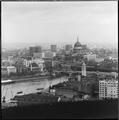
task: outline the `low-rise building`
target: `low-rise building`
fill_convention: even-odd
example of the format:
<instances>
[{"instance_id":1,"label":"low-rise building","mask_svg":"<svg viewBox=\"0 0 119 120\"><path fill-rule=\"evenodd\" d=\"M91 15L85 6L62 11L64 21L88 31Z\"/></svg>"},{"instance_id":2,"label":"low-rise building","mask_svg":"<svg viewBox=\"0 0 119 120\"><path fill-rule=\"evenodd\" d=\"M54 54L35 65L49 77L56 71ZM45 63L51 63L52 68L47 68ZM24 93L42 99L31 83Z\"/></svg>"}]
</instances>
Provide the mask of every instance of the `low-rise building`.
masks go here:
<instances>
[{"instance_id":1,"label":"low-rise building","mask_svg":"<svg viewBox=\"0 0 119 120\"><path fill-rule=\"evenodd\" d=\"M100 100L102 98L118 98L118 80L112 79L113 80L109 80L105 79L106 80L100 80L99 83L99 96Z\"/></svg>"},{"instance_id":2,"label":"low-rise building","mask_svg":"<svg viewBox=\"0 0 119 120\"><path fill-rule=\"evenodd\" d=\"M10 75L12 73L16 73L17 71L15 66L9 66L7 67L8 75Z\"/></svg>"},{"instance_id":3,"label":"low-rise building","mask_svg":"<svg viewBox=\"0 0 119 120\"><path fill-rule=\"evenodd\" d=\"M93 61L91 60L96 61L96 54L89 54L87 55L86 56L86 57L88 61Z\"/></svg>"},{"instance_id":4,"label":"low-rise building","mask_svg":"<svg viewBox=\"0 0 119 120\"><path fill-rule=\"evenodd\" d=\"M17 68L17 73L22 73L24 68L24 59L22 58L17 58L15 64L16 70Z\"/></svg>"},{"instance_id":5,"label":"low-rise building","mask_svg":"<svg viewBox=\"0 0 119 120\"><path fill-rule=\"evenodd\" d=\"M30 69L32 72L36 72L40 71L40 69L38 65L39 64L37 64L34 62L33 61L30 65Z\"/></svg>"},{"instance_id":6,"label":"low-rise building","mask_svg":"<svg viewBox=\"0 0 119 120\"><path fill-rule=\"evenodd\" d=\"M43 59L35 58L37 59L33 59L33 63L34 61L39 67L42 72L44 68L44 60Z\"/></svg>"},{"instance_id":7,"label":"low-rise building","mask_svg":"<svg viewBox=\"0 0 119 120\"><path fill-rule=\"evenodd\" d=\"M45 53L43 52L41 53L33 53L33 57L36 58L44 58L45 57Z\"/></svg>"},{"instance_id":8,"label":"low-rise building","mask_svg":"<svg viewBox=\"0 0 119 120\"><path fill-rule=\"evenodd\" d=\"M17 71L15 66L9 66L5 67L7 66L2 66L1 71L2 76L7 76L11 74L12 73L16 73L16 71Z\"/></svg>"},{"instance_id":9,"label":"low-rise building","mask_svg":"<svg viewBox=\"0 0 119 120\"><path fill-rule=\"evenodd\" d=\"M56 52L46 51L45 52L39 53L33 53L33 58L42 58L40 59L45 58L52 58L56 56Z\"/></svg>"},{"instance_id":10,"label":"low-rise building","mask_svg":"<svg viewBox=\"0 0 119 120\"><path fill-rule=\"evenodd\" d=\"M43 71L44 67L44 60L40 58L31 58L33 59L29 60L24 59L24 63L25 67L30 67L32 72L32 68L34 68L33 66L34 66L34 63L36 67L34 67L37 68L39 70L40 68L40 71ZM32 63L33 65L32 67Z\"/></svg>"},{"instance_id":11,"label":"low-rise building","mask_svg":"<svg viewBox=\"0 0 119 120\"><path fill-rule=\"evenodd\" d=\"M30 63L31 65L31 60L24 59L24 62L23 63L25 67L29 67Z\"/></svg>"},{"instance_id":12,"label":"low-rise building","mask_svg":"<svg viewBox=\"0 0 119 120\"><path fill-rule=\"evenodd\" d=\"M115 77L115 80L118 76L118 73L116 72L111 72L111 75Z\"/></svg>"},{"instance_id":13,"label":"low-rise building","mask_svg":"<svg viewBox=\"0 0 119 120\"><path fill-rule=\"evenodd\" d=\"M84 54L84 58L87 58L88 61L94 61L98 63L104 61L104 58L99 57L95 54L91 54L93 53L85 55Z\"/></svg>"},{"instance_id":14,"label":"low-rise building","mask_svg":"<svg viewBox=\"0 0 119 120\"><path fill-rule=\"evenodd\" d=\"M2 77L5 76L9 75L8 74L7 67L3 67L2 65L1 72Z\"/></svg>"},{"instance_id":15,"label":"low-rise building","mask_svg":"<svg viewBox=\"0 0 119 120\"><path fill-rule=\"evenodd\" d=\"M75 96L79 94L78 93L72 90L60 88L56 88L55 94L59 96L63 96L67 98L71 99Z\"/></svg>"},{"instance_id":16,"label":"low-rise building","mask_svg":"<svg viewBox=\"0 0 119 120\"><path fill-rule=\"evenodd\" d=\"M96 58L95 62L99 63L104 61L104 58Z\"/></svg>"},{"instance_id":17,"label":"low-rise building","mask_svg":"<svg viewBox=\"0 0 119 120\"><path fill-rule=\"evenodd\" d=\"M52 58L56 56L56 53L54 52L46 51L44 54L44 58Z\"/></svg>"},{"instance_id":18,"label":"low-rise building","mask_svg":"<svg viewBox=\"0 0 119 120\"><path fill-rule=\"evenodd\" d=\"M2 59L1 62L2 67L3 66L7 66L5 67L10 66L11 63L10 62L8 59Z\"/></svg>"}]
</instances>

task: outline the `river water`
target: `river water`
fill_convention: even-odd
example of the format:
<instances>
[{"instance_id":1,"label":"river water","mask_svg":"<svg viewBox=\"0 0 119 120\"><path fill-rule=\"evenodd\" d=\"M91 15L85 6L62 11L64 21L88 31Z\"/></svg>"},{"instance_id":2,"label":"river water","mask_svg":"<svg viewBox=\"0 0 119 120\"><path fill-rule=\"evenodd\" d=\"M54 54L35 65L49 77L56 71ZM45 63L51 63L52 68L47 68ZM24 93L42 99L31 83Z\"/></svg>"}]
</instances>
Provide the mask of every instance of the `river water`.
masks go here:
<instances>
[{"instance_id":1,"label":"river water","mask_svg":"<svg viewBox=\"0 0 119 120\"><path fill-rule=\"evenodd\" d=\"M54 85L60 83L61 83L68 80L67 77L60 77L62 78L51 79L53 80L44 79L37 81L39 80L35 81L28 81L15 83L3 85L3 83L1 88L2 90L1 89L2 94L2 98L4 95L6 99L6 102L9 102L11 98L12 98L16 95L18 95L17 92L21 92L22 90L22 94L19 95L21 95L25 94L34 93L38 92L39 90L36 89L40 88L44 88L45 91L50 85Z\"/></svg>"}]
</instances>

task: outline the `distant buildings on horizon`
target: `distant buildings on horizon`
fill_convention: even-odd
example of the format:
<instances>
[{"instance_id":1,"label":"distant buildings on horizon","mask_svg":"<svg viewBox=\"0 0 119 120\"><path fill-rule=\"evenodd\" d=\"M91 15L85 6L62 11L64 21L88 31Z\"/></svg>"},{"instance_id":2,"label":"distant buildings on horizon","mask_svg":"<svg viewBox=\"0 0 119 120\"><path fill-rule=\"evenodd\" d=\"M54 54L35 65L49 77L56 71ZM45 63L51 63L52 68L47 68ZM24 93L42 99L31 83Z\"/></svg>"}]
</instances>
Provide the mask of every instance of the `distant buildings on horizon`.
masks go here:
<instances>
[{"instance_id":1,"label":"distant buildings on horizon","mask_svg":"<svg viewBox=\"0 0 119 120\"><path fill-rule=\"evenodd\" d=\"M61 43L57 42L59 43L39 43L35 44L37 43L30 43L32 44L27 43L29 44L25 43L23 45L17 44L19 45L14 45L12 43L13 46L8 47L10 46L4 47L6 46L2 45L2 51L12 50L21 49L27 48L27 49L31 46L41 46L42 48L42 50L50 49L51 45L56 45L57 47L57 49L64 48L66 48L67 45L71 46L70 47L75 43L68 42L70 43L66 42L61 42L63 43L59 42ZM115 46L112 46L112 44L107 45L106 43L106 45L104 44L93 43L89 42L88 44L88 42L84 44L89 45L87 46L91 49L97 48L98 49L105 48L106 49L117 50L118 52L118 45L115 44Z\"/></svg>"}]
</instances>

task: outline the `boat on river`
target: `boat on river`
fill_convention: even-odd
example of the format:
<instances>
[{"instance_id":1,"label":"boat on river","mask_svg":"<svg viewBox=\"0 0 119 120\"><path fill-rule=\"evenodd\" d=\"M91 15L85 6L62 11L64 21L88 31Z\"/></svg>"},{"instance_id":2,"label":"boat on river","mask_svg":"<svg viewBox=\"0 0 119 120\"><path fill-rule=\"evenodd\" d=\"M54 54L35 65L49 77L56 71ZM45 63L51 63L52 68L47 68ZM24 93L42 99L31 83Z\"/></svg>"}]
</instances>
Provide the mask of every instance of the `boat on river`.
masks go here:
<instances>
[{"instance_id":1,"label":"boat on river","mask_svg":"<svg viewBox=\"0 0 119 120\"><path fill-rule=\"evenodd\" d=\"M38 88L35 90L43 90L45 88Z\"/></svg>"},{"instance_id":2,"label":"boat on river","mask_svg":"<svg viewBox=\"0 0 119 120\"><path fill-rule=\"evenodd\" d=\"M16 82L10 79L7 80L2 80L1 83L4 84L8 84Z\"/></svg>"}]
</instances>

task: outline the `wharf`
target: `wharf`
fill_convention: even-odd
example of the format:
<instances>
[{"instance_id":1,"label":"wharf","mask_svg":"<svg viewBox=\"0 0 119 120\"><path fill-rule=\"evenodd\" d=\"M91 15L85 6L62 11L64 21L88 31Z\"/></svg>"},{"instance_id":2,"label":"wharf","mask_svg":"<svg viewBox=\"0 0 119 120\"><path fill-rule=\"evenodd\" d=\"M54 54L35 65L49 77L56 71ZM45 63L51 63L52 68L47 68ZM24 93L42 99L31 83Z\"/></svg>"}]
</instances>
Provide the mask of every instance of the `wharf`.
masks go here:
<instances>
[{"instance_id":1,"label":"wharf","mask_svg":"<svg viewBox=\"0 0 119 120\"><path fill-rule=\"evenodd\" d=\"M17 101L15 102L4 103L2 102L1 106L2 104L2 109L7 109L5 108L13 107L17 106Z\"/></svg>"},{"instance_id":2,"label":"wharf","mask_svg":"<svg viewBox=\"0 0 119 120\"><path fill-rule=\"evenodd\" d=\"M33 93L25 95L20 96L16 96L12 99L15 100L16 100L18 104L18 106L28 105L37 104L46 104L56 102L58 101L58 97L48 93L43 93L45 92L41 93L43 92L39 92L37 93Z\"/></svg>"}]
</instances>

